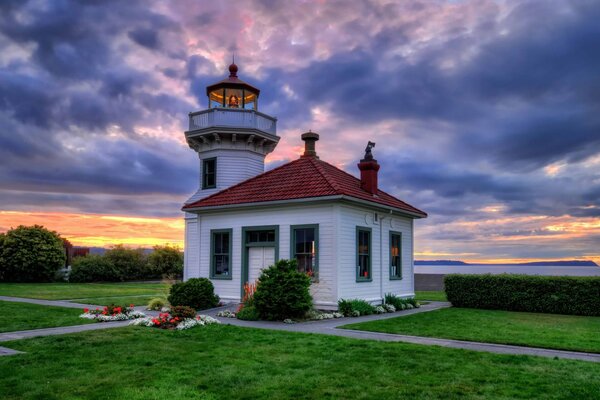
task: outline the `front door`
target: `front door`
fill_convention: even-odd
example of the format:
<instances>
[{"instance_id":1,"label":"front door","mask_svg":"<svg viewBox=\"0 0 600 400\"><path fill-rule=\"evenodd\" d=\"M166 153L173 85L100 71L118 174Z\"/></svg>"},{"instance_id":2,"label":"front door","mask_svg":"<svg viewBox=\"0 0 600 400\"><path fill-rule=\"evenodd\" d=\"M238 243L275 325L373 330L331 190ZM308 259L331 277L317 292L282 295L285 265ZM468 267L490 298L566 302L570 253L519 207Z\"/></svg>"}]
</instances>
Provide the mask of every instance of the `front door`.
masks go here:
<instances>
[{"instance_id":1,"label":"front door","mask_svg":"<svg viewBox=\"0 0 600 400\"><path fill-rule=\"evenodd\" d=\"M275 247L250 247L248 253L248 282L252 283L256 282L260 274L261 270L270 266L275 263Z\"/></svg>"}]
</instances>

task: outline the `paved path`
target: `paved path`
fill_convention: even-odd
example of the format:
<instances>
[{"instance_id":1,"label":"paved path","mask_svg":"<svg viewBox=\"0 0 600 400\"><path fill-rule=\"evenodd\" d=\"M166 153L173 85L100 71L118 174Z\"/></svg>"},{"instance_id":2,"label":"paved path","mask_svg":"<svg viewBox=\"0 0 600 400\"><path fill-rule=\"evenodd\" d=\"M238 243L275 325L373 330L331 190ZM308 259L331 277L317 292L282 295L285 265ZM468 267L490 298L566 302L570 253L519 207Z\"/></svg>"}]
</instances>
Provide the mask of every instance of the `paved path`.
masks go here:
<instances>
[{"instance_id":1,"label":"paved path","mask_svg":"<svg viewBox=\"0 0 600 400\"><path fill-rule=\"evenodd\" d=\"M280 322L258 321L244 321L232 318L225 318L217 317L222 323L236 326L285 331L322 334L361 339L395 342L402 342L426 345L432 345L501 354L526 355L600 362L600 354L546 349L530 347L435 338L340 329L341 326L353 323L400 317L449 307L450 303L433 301L417 309L407 310L395 313L365 316L356 318L346 318L315 321L293 324L287 324ZM129 321L90 324L74 326L31 330L14 332L0 333L0 342L43 336L57 335L87 331L122 327L127 325ZM94 308L97 306L73 303L65 301L42 300L0 296L0 300L15 301L37 304L78 308L88 307ZM226 309L235 310L237 303L201 312L215 317L218 311ZM20 352L0 346L0 356L20 353ZM158 312L144 311L149 315L156 315Z\"/></svg>"},{"instance_id":2,"label":"paved path","mask_svg":"<svg viewBox=\"0 0 600 400\"><path fill-rule=\"evenodd\" d=\"M7 296L0 296L0 301L18 302L34 304L49 306L53 306L69 308L79 308L77 309L102 307L103 306L91 305L92 304L75 303L68 300L49 300L26 298Z\"/></svg>"}]
</instances>

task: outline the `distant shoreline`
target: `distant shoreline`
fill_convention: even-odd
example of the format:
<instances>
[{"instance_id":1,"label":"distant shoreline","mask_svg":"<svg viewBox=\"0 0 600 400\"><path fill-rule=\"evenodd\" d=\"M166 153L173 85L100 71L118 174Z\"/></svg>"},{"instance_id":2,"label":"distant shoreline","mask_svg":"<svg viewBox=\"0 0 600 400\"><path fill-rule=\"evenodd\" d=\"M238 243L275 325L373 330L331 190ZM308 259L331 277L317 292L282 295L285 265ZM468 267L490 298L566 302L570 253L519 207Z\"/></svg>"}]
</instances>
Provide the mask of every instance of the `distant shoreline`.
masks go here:
<instances>
[{"instance_id":1,"label":"distant shoreline","mask_svg":"<svg viewBox=\"0 0 600 400\"><path fill-rule=\"evenodd\" d=\"M585 266L599 266L594 261L584 260L572 260L550 261L531 262L519 263L470 263L462 261L452 260L415 260L413 265L439 265L450 266L454 265L459 266L463 265L472 266L574 266L578 267Z\"/></svg>"}]
</instances>

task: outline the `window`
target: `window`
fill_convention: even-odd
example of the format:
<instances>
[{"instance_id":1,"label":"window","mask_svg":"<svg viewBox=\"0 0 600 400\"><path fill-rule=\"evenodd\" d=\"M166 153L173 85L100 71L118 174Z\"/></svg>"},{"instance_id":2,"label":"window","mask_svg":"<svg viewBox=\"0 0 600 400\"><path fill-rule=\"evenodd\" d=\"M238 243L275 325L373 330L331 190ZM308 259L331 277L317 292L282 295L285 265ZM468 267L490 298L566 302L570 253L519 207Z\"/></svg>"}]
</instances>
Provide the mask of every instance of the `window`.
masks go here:
<instances>
[{"instance_id":1,"label":"window","mask_svg":"<svg viewBox=\"0 0 600 400\"><path fill-rule=\"evenodd\" d=\"M372 281L371 272L371 228L357 227L356 234L357 274L356 281Z\"/></svg>"},{"instance_id":2,"label":"window","mask_svg":"<svg viewBox=\"0 0 600 400\"><path fill-rule=\"evenodd\" d=\"M216 166L217 168L216 158L212 158L203 160L203 164L202 173L203 174L202 181L202 189L216 188Z\"/></svg>"},{"instance_id":3,"label":"window","mask_svg":"<svg viewBox=\"0 0 600 400\"><path fill-rule=\"evenodd\" d=\"M271 244L276 242L276 237L275 230L267 229L269 230L265 230L251 231L246 232L246 243L257 244Z\"/></svg>"},{"instance_id":4,"label":"window","mask_svg":"<svg viewBox=\"0 0 600 400\"><path fill-rule=\"evenodd\" d=\"M232 279L231 262L232 234L232 229L227 229L225 230L211 230L211 278L216 279Z\"/></svg>"},{"instance_id":5,"label":"window","mask_svg":"<svg viewBox=\"0 0 600 400\"><path fill-rule=\"evenodd\" d=\"M402 238L401 233L394 232L390 232L390 279L402 279L402 273L401 250L401 244Z\"/></svg>"},{"instance_id":6,"label":"window","mask_svg":"<svg viewBox=\"0 0 600 400\"><path fill-rule=\"evenodd\" d=\"M318 265L318 225L299 225L295 226L291 226L291 258L295 258L297 262L298 271L307 273L315 280L317 279Z\"/></svg>"}]
</instances>

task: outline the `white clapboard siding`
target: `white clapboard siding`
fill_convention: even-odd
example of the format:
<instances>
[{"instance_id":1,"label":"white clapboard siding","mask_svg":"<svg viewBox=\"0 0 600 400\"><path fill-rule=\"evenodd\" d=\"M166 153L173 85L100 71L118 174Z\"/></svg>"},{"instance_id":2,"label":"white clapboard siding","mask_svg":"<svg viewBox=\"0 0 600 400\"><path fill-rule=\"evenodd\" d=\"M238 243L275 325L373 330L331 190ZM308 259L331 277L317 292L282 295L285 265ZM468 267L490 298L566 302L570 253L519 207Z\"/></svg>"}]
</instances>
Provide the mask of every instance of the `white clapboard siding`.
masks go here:
<instances>
[{"instance_id":1,"label":"white clapboard siding","mask_svg":"<svg viewBox=\"0 0 600 400\"><path fill-rule=\"evenodd\" d=\"M196 275L198 273L199 263L199 248L200 242L198 232L198 219L196 215L187 213L185 220L185 236L184 259L184 280Z\"/></svg>"},{"instance_id":2,"label":"white clapboard siding","mask_svg":"<svg viewBox=\"0 0 600 400\"><path fill-rule=\"evenodd\" d=\"M311 290L316 304L322 306L334 305L337 301L336 292L335 254L334 249L335 237L333 205L306 205L304 206L281 206L276 209L251 209L244 211L229 211L202 213L200 219L200 252L198 268L188 268L191 274L185 277L209 277L210 261L210 230L215 229L233 229L232 245L232 280L212 280L216 293L224 300L239 300L241 287L242 227L272 225L279 225L279 259L286 259L290 257L290 225L319 224L319 283L313 284Z\"/></svg>"},{"instance_id":3,"label":"white clapboard siding","mask_svg":"<svg viewBox=\"0 0 600 400\"><path fill-rule=\"evenodd\" d=\"M249 151L241 150L236 150L216 149L218 150L202 152L199 157L200 172L199 187L196 193L185 202L191 203L218 192L227 188L264 172L264 155ZM202 189L202 174L203 160L216 157L217 161L217 173L216 188L208 189Z\"/></svg>"},{"instance_id":4,"label":"white clapboard siding","mask_svg":"<svg viewBox=\"0 0 600 400\"><path fill-rule=\"evenodd\" d=\"M364 208L343 205L339 206L338 227L337 231L338 235L338 298L350 299L359 298L374 302L380 301L383 294L390 292L403 296L413 295L412 255L412 220L410 219L384 213L379 213L379 222L374 220L375 211ZM372 258L372 282L356 282L356 231L357 227L366 227L371 229L372 235ZM402 232L402 250L403 272L404 279L400 281L393 281L389 279L389 230ZM383 291L381 289L380 275L382 277ZM382 264L380 265L380 253Z\"/></svg>"}]
</instances>

